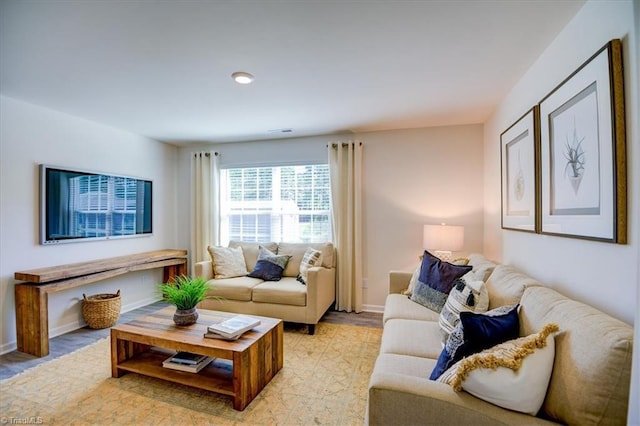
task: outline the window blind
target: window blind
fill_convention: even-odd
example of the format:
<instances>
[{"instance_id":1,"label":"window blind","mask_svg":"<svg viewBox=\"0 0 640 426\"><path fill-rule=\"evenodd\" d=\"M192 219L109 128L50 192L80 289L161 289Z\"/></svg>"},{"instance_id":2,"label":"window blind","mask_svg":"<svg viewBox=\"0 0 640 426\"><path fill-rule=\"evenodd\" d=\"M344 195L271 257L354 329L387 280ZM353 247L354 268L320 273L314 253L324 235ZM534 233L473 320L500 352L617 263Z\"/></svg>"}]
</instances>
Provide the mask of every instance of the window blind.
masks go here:
<instances>
[{"instance_id":1,"label":"window blind","mask_svg":"<svg viewBox=\"0 0 640 426\"><path fill-rule=\"evenodd\" d=\"M227 245L229 240L238 240L254 242L315 242L330 241L332 236L330 217L330 185L328 164L223 169L221 172L221 243Z\"/></svg>"}]
</instances>

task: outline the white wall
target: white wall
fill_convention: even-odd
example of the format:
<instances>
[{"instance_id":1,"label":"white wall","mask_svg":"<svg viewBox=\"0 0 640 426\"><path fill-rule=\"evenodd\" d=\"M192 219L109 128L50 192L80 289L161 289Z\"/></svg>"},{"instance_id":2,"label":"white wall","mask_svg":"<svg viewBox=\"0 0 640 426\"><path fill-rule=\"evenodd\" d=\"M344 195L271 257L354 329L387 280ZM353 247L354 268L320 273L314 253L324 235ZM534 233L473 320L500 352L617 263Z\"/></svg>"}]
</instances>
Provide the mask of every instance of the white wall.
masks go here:
<instances>
[{"instance_id":1,"label":"white wall","mask_svg":"<svg viewBox=\"0 0 640 426\"><path fill-rule=\"evenodd\" d=\"M2 96L0 100L0 292L1 303L0 354L16 349L14 290L14 272L42 267L78 262L166 248L187 248L177 246L175 225L177 208L174 202L177 149L172 146L88 121ZM42 163L153 179L154 235L147 237L43 246L39 244L39 201L38 166ZM50 336L54 336L82 326L81 305L82 294L112 293L121 288L123 311L127 311L159 299L154 286L162 280L161 269L127 274L116 278L54 294L49 297L49 316Z\"/></svg>"},{"instance_id":2,"label":"white wall","mask_svg":"<svg viewBox=\"0 0 640 426\"><path fill-rule=\"evenodd\" d=\"M465 249L456 255L482 251L483 194L482 133L482 125L470 125L363 133L356 136L365 143L364 158L364 189L363 200L364 218L363 241L364 271L362 276L368 280L368 287L364 292L365 308L374 309L383 306L388 292L388 274L390 270L402 270L413 271L418 263L418 256L423 252L422 239L423 225L443 223L465 226Z\"/></svg>"},{"instance_id":3,"label":"white wall","mask_svg":"<svg viewBox=\"0 0 640 426\"><path fill-rule=\"evenodd\" d=\"M595 2L587 2L501 103L492 117L485 124L485 230L484 251L488 256L500 261L517 265L536 278L567 295L589 303L629 323L633 323L636 310L636 289L638 278L638 217L639 207L636 189L640 183L638 172L640 164L637 117L637 80L630 77L637 75L633 27L632 3L628 1L612 2ZM500 134L525 112L534 105L612 38L622 38L625 63L626 92L628 196L628 244L622 245L501 230L500 225Z\"/></svg>"},{"instance_id":4,"label":"white wall","mask_svg":"<svg viewBox=\"0 0 640 426\"><path fill-rule=\"evenodd\" d=\"M551 44L501 103L493 115L485 124L484 134L485 146L485 196L484 251L488 256L500 261L517 265L541 281L565 294L588 303L630 324L635 323L635 341L638 342L640 319L638 312L640 279L638 269L640 254L640 225L638 221L640 209L640 108L638 76L640 72L638 45L638 2L636 1L636 19L634 27L633 3L629 1L605 2L589 0ZM625 73L626 122L627 128L628 244L620 245L566 238L538 235L500 230L500 133L540 100L612 38L622 38ZM628 424L640 424L640 409L637 397L640 388L638 350L635 350L631 390Z\"/></svg>"},{"instance_id":5,"label":"white wall","mask_svg":"<svg viewBox=\"0 0 640 426\"><path fill-rule=\"evenodd\" d=\"M332 135L308 138L228 144L197 145L180 149L178 205L189 206L189 177L190 153L204 149L219 151L221 166L247 166L263 164L289 164L297 162L327 162L327 143L331 141L361 140L364 145L363 183L364 235L364 276L368 282L368 288L364 291L363 302L367 310L381 310L387 294L388 284L388 272L393 269L414 270L421 252L422 228L423 224L444 222L465 226L465 250L459 254L482 251L482 180L483 176L482 155L482 125L472 125L364 133L353 135ZM189 208L178 211L179 245L189 245Z\"/></svg>"}]
</instances>

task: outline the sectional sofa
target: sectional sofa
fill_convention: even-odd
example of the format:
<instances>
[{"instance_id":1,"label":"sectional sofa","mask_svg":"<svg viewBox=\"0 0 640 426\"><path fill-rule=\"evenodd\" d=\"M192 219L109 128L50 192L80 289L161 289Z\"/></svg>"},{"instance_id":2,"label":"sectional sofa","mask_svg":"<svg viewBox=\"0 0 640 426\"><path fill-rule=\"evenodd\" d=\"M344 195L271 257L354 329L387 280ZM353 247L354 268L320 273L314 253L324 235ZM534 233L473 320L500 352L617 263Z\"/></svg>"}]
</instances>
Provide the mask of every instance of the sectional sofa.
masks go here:
<instances>
[{"instance_id":1,"label":"sectional sofa","mask_svg":"<svg viewBox=\"0 0 640 426\"><path fill-rule=\"evenodd\" d=\"M231 278L214 278L215 264L210 260L195 263L195 275L208 279L212 289L208 292L208 296L216 296L220 299L210 298L200 303L199 308L279 318L289 322L308 324L309 335L315 332L315 326L323 315L335 302L335 249L332 243L257 243L230 241L229 247L235 249L241 248L246 270ZM282 278L276 281L269 281L248 276L256 267L258 261L259 245L278 255L290 256L282 274ZM310 247L321 252L320 265L308 269L305 285L297 279L300 272L300 266L306 251Z\"/></svg>"},{"instance_id":2,"label":"sectional sofa","mask_svg":"<svg viewBox=\"0 0 640 426\"><path fill-rule=\"evenodd\" d=\"M534 382L546 373L535 370L539 364L533 364L533 355L524 356L519 370L505 373L503 367L478 368L476 382L480 376L481 391L467 392L465 387L474 371L463 381L461 391L454 390L452 385L429 378L442 354L443 344L442 330L439 324L440 314L413 301L401 292L407 289L412 276L410 272L390 272L389 290L383 318L384 326L380 352L370 379L366 423L373 425L493 425L548 424L593 425L597 424L626 425L630 382L633 336L633 327L590 306L568 298L508 265L497 265L476 254L468 257L476 277L483 280L489 296L489 310L502 306L518 304L519 336L528 336L538 332L549 323L557 324L559 331L546 341L552 351L549 366L548 387L542 389L543 404L536 413L527 414L499 406L488 394L497 390L504 393L510 383L492 383L494 378L505 377L509 380L524 380L522 391L508 393L506 398L520 398L526 403ZM468 356L467 362L485 355ZM531 353L543 353L538 348Z\"/></svg>"}]
</instances>

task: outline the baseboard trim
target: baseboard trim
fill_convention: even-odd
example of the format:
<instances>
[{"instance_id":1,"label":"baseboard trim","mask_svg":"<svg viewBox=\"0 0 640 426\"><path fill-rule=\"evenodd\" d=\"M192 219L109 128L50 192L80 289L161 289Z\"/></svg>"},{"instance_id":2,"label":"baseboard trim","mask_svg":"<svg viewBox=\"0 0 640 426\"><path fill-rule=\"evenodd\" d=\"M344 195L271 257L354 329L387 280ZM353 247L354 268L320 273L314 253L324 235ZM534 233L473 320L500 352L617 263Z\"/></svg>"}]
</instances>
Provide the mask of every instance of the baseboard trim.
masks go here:
<instances>
[{"instance_id":1,"label":"baseboard trim","mask_svg":"<svg viewBox=\"0 0 640 426\"><path fill-rule=\"evenodd\" d=\"M382 305L363 305L363 311L366 312L383 313L384 311L384 306Z\"/></svg>"},{"instance_id":2,"label":"baseboard trim","mask_svg":"<svg viewBox=\"0 0 640 426\"><path fill-rule=\"evenodd\" d=\"M17 350L17 341L13 341L15 342L11 342L1 345L0 348L0 355L3 355L10 352Z\"/></svg>"}]
</instances>

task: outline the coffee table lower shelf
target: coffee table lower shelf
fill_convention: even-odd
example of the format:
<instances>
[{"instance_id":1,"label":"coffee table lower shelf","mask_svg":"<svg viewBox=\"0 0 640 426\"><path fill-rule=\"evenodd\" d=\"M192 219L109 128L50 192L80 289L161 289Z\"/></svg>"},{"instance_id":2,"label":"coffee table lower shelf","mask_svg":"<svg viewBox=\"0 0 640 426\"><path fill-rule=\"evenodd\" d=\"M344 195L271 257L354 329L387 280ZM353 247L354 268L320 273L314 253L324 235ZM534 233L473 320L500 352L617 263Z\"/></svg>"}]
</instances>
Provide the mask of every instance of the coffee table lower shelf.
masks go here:
<instances>
[{"instance_id":1,"label":"coffee table lower shelf","mask_svg":"<svg viewBox=\"0 0 640 426\"><path fill-rule=\"evenodd\" d=\"M117 365L118 369L160 379L226 395L234 397L232 361L217 359L197 373L186 372L163 367L162 363L168 357L167 353L151 350L140 354L133 358Z\"/></svg>"}]
</instances>

